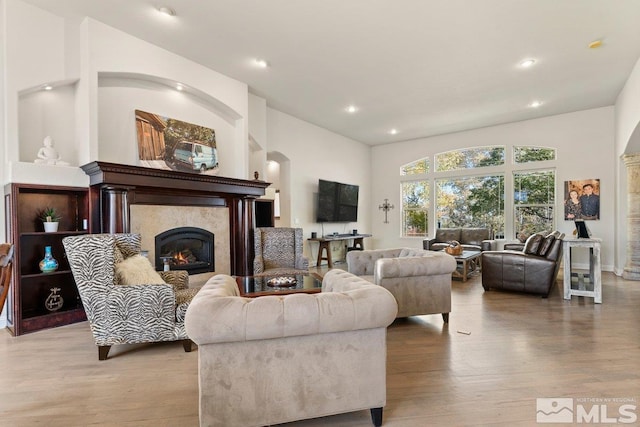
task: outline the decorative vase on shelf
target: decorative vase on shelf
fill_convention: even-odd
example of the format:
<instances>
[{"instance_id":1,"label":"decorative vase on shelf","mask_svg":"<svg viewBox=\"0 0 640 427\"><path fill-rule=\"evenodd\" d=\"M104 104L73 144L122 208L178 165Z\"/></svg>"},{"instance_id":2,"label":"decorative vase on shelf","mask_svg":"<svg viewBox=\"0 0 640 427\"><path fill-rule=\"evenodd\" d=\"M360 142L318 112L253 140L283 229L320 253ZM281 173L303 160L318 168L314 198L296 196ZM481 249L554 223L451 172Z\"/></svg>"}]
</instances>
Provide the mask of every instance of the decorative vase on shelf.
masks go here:
<instances>
[{"instance_id":1,"label":"decorative vase on shelf","mask_svg":"<svg viewBox=\"0 0 640 427\"><path fill-rule=\"evenodd\" d=\"M40 270L44 273L49 273L54 271L58 269L58 264L57 259L53 258L51 250L51 246L45 246L45 254L44 258L40 261L39 266Z\"/></svg>"}]
</instances>

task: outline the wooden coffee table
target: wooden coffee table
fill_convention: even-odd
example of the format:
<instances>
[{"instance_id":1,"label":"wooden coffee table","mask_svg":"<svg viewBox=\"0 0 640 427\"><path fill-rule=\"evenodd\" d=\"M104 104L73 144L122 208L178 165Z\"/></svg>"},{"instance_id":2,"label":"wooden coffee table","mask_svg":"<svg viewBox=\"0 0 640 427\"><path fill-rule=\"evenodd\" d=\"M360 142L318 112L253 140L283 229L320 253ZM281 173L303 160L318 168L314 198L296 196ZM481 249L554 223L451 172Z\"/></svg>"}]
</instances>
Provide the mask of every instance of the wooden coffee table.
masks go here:
<instances>
[{"instance_id":1,"label":"wooden coffee table","mask_svg":"<svg viewBox=\"0 0 640 427\"><path fill-rule=\"evenodd\" d=\"M322 282L322 278L319 274L310 272L309 274L293 275L257 276L236 276L235 279L239 289L241 296L250 297L255 297L269 295L279 295L297 293L314 293L321 292ZM274 285L272 279L283 278L294 279L296 283L288 284Z\"/></svg>"},{"instance_id":2,"label":"wooden coffee table","mask_svg":"<svg viewBox=\"0 0 640 427\"><path fill-rule=\"evenodd\" d=\"M454 256L458 265L456 269L452 274L453 278L461 279L465 283L472 273L481 269L481 259L482 251L471 251L465 250L459 255Z\"/></svg>"}]
</instances>

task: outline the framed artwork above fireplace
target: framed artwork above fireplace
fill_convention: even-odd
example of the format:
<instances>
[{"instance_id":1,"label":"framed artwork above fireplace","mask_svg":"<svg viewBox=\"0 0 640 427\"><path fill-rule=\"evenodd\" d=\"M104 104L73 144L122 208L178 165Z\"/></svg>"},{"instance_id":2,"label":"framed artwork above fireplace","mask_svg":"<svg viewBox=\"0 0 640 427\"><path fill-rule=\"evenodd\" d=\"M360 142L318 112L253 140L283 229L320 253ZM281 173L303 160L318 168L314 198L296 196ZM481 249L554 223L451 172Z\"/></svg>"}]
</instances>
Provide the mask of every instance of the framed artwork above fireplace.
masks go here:
<instances>
[{"instance_id":1,"label":"framed artwork above fireplace","mask_svg":"<svg viewBox=\"0 0 640 427\"><path fill-rule=\"evenodd\" d=\"M140 166L161 169L174 170L211 175L216 175L219 170L219 162L214 129L139 110L135 110L138 150Z\"/></svg>"}]
</instances>

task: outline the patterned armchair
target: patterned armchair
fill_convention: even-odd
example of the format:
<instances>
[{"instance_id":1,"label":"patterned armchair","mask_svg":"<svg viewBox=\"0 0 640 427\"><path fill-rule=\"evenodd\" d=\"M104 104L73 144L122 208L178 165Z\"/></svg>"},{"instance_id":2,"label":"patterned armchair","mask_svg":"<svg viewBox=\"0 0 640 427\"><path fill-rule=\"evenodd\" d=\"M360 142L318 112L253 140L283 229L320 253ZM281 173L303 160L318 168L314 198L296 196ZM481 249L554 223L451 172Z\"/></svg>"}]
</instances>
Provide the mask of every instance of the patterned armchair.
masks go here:
<instances>
[{"instance_id":1,"label":"patterned armchair","mask_svg":"<svg viewBox=\"0 0 640 427\"><path fill-rule=\"evenodd\" d=\"M99 353L99 360L106 360L110 347L116 344L153 342L182 340L185 351L190 352L192 343L185 332L184 321L187 308L198 288L188 288L188 273L184 271L158 272L166 284L119 285L115 272L116 263L140 253L141 238L139 234L90 234L63 238L63 244Z\"/></svg>"},{"instance_id":2,"label":"patterned armchair","mask_svg":"<svg viewBox=\"0 0 640 427\"><path fill-rule=\"evenodd\" d=\"M281 228L267 227L265 228L255 228L255 234L254 247L255 251L254 266L254 275L268 275L295 274L308 273L309 261L303 254L303 241L301 228Z\"/></svg>"}]
</instances>

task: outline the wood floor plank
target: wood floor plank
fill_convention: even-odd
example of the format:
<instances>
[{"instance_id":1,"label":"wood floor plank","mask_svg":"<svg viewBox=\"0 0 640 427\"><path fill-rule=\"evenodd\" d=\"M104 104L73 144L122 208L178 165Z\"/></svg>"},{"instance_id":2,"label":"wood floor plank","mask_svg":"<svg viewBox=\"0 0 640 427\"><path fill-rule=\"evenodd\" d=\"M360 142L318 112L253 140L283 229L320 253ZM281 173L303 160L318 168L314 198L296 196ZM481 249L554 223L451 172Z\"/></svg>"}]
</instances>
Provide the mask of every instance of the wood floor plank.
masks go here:
<instances>
[{"instance_id":1,"label":"wood floor plank","mask_svg":"<svg viewBox=\"0 0 640 427\"><path fill-rule=\"evenodd\" d=\"M640 355L640 283L627 281L608 273L603 273L603 304L594 304L592 298L576 297L569 301L562 300L559 281L549 298L495 291L483 292L478 275L465 283L453 281L452 311L448 325L437 315L398 319L388 329L388 360L387 403L384 412L384 425L389 427L487 425L536 426L536 398L554 397L627 399L640 404L640 371L636 368ZM87 322L15 337L0 330L0 360L4 369L0 377L0 426L198 426L198 407L197 350L185 354L181 342L114 346L107 361L99 361ZM290 426L371 426L369 411L358 412L286 424ZM619 403L608 402L609 414L616 413Z\"/></svg>"}]
</instances>

